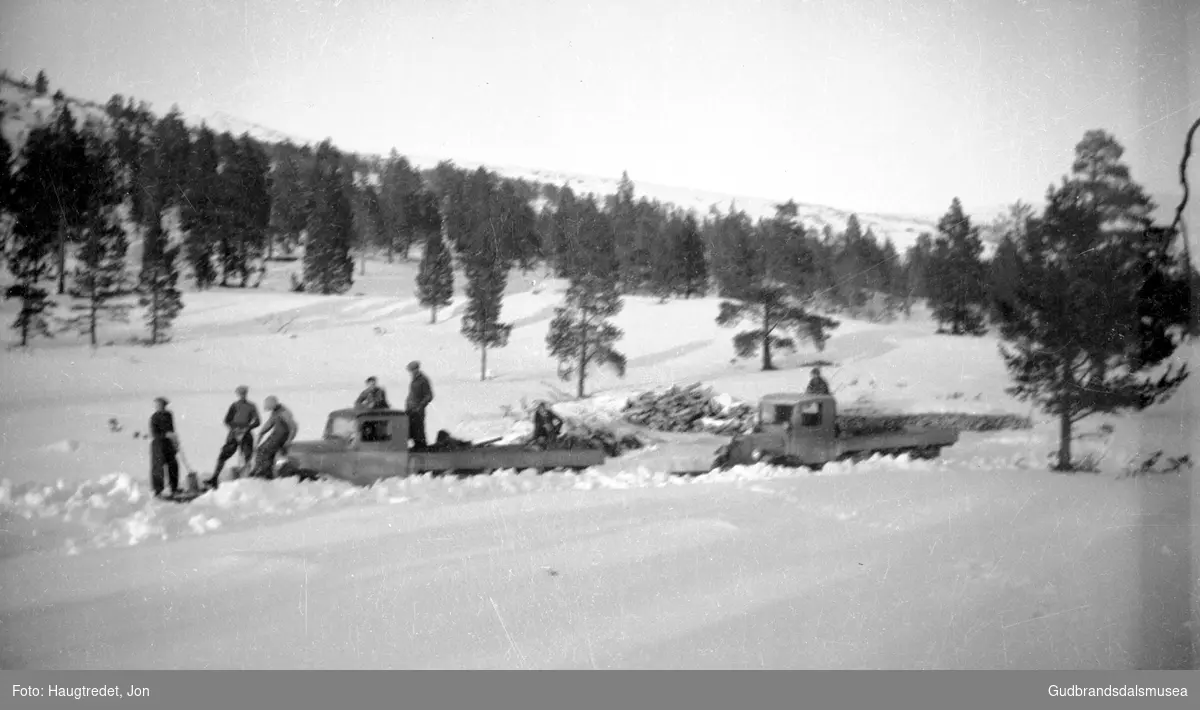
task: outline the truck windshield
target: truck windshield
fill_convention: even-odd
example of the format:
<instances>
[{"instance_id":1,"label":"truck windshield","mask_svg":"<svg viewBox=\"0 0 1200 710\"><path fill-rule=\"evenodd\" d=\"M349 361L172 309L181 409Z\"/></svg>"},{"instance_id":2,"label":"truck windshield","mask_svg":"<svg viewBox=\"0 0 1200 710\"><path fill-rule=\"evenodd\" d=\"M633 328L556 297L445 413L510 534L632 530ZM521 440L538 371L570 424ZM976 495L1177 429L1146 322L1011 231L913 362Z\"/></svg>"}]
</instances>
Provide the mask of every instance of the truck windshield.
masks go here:
<instances>
[{"instance_id":1,"label":"truck windshield","mask_svg":"<svg viewBox=\"0 0 1200 710\"><path fill-rule=\"evenodd\" d=\"M357 423L355 418L351 417L333 417L328 422L325 433L325 438L330 439L339 439L350 440L357 434Z\"/></svg>"},{"instance_id":2,"label":"truck windshield","mask_svg":"<svg viewBox=\"0 0 1200 710\"><path fill-rule=\"evenodd\" d=\"M766 409L765 416L766 423L771 424L781 425L789 423L792 417L793 409L793 405L786 405L777 404L773 405L768 405Z\"/></svg>"}]
</instances>

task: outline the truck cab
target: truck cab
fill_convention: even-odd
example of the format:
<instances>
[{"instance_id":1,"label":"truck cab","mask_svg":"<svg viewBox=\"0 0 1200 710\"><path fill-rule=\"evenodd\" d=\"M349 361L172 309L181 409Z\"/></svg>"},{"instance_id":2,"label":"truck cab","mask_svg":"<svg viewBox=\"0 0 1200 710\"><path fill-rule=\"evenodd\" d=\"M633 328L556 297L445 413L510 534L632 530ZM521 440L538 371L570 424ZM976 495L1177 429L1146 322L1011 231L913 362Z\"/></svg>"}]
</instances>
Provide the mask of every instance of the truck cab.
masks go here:
<instances>
[{"instance_id":1,"label":"truck cab","mask_svg":"<svg viewBox=\"0 0 1200 710\"><path fill-rule=\"evenodd\" d=\"M825 462L835 455L837 434L837 405L834 396L797 393L775 393L766 395L761 399L753 433L747 438L752 445L751 458L755 460L777 460L801 465Z\"/></svg>"},{"instance_id":2,"label":"truck cab","mask_svg":"<svg viewBox=\"0 0 1200 710\"><path fill-rule=\"evenodd\" d=\"M407 470L409 453L408 446L409 419L405 412L397 410L373 410L341 409L331 412L328 416L322 438L315 441L294 442L289 448L286 467L290 470L282 475L297 473L303 478L321 472L346 480L366 483Z\"/></svg>"},{"instance_id":3,"label":"truck cab","mask_svg":"<svg viewBox=\"0 0 1200 710\"><path fill-rule=\"evenodd\" d=\"M818 468L831 461L847 458L906 454L921 458L931 458L937 455L942 447L953 445L958 439L957 430L940 428L905 428L862 434L848 434L839 427L836 399L832 395L777 393L763 396L751 432L736 437L719 451L715 464L720 467L758 463Z\"/></svg>"}]
</instances>

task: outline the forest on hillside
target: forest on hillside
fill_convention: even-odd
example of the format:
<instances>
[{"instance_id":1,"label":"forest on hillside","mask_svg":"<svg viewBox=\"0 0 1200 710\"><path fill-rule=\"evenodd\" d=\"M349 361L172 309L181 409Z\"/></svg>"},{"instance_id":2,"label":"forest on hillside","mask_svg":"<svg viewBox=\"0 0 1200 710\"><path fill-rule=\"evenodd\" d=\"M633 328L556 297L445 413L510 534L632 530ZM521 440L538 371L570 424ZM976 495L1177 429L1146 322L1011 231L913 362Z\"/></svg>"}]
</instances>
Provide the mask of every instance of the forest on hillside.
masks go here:
<instances>
[{"instance_id":1,"label":"forest on hillside","mask_svg":"<svg viewBox=\"0 0 1200 710\"><path fill-rule=\"evenodd\" d=\"M773 370L772 353L807 341L820 349L843 317L882 320L907 316L917 300L927 303L940 332L963 337L998 331L1018 396L1039 400L1069 421L1087 412L1146 405L1182 382L1182 372L1168 372L1156 383L1138 377L1166 362L1184 332L1194 333L1198 279L1177 219L1170 226L1153 223L1154 204L1129 173L1118 138L1100 129L1084 133L1060 182L1049 186L1041 213L1018 201L989 225L974 224L954 196L934 232L923 234L902 253L851 217L842 231L805 226L793 200L776 206L774 217L753 220L733 203L698 214L637 195L635 183L624 174L614 195L577 194L569 187L506 178L481 167L471 172L447 161L421 172L402 155L364 156L341 151L328 139L314 146L267 142L187 125L177 107L159 117L144 103L117 94L101 107L71 100L58 91L47 119L27 129L19 146L0 137L0 223L11 284L5 294L20 303L13 326L23 346L66 327L87 334L94 347L102 322L141 310L149 344L164 342L184 304L180 289L255 288L271 259L302 259L292 290L316 294L346 294L354 283L355 260L372 253L405 260L417 246L422 256L414 292L433 317L452 300L456 275L464 279L467 301L460 330L481 355L481 378L486 377L488 349L506 346L512 326L502 320L502 299L511 269L545 268L568 285L546 335L547 351L584 397L588 370L602 365L624 373L620 330L612 323L627 295L666 299L717 296L717 324L742 329L732 336L736 353ZM47 97L50 82L41 72L31 85L0 77L34 97ZM73 302L68 319L50 318L58 297ZM999 238L994 254L985 257L982 229ZM142 244L139 263L128 260L133 242Z\"/></svg>"}]
</instances>

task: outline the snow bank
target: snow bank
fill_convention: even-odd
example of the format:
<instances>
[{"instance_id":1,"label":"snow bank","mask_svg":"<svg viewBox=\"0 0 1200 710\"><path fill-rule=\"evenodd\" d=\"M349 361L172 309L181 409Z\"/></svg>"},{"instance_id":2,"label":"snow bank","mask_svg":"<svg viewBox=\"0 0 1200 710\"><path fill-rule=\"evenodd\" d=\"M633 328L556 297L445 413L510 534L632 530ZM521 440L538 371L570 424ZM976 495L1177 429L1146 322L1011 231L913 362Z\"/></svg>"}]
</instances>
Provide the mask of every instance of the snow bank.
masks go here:
<instances>
[{"instance_id":1,"label":"snow bank","mask_svg":"<svg viewBox=\"0 0 1200 710\"><path fill-rule=\"evenodd\" d=\"M451 503L465 500L549 491L577 491L652 488L669 486L732 483L773 479L882 473L900 470L940 470L944 463L878 456L862 462L830 464L820 471L764 465L741 466L692 477L674 476L659 468L643 466L630 470L589 469L578 473L565 471L548 472L503 470L487 475L463 477L429 475L386 479L367 488L339 481L301 482L295 479L266 480L254 479L228 482L186 504L154 499L147 486L122 472L70 486L61 480L53 485L30 484L14 485L8 478L0 482L0 517L25 521L42 537L60 541L61 549L73 555L85 549L125 546L199 535L349 506L390 505L413 502Z\"/></svg>"}]
</instances>

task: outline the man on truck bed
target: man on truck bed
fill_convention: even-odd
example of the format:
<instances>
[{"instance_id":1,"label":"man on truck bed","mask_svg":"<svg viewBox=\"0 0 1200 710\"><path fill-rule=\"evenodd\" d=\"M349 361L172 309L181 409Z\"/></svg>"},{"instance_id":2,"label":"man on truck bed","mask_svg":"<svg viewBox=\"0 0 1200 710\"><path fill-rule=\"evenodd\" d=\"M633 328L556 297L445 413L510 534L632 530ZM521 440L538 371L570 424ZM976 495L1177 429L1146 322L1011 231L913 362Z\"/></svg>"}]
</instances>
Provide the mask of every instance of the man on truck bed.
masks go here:
<instances>
[{"instance_id":1,"label":"man on truck bed","mask_svg":"<svg viewBox=\"0 0 1200 710\"><path fill-rule=\"evenodd\" d=\"M292 413L280 403L275 396L268 396L264 402L264 408L271 413L258 438L258 455L250 477L259 477L272 478L275 459L279 453L287 447L296 436L298 428Z\"/></svg>"},{"instance_id":2,"label":"man on truck bed","mask_svg":"<svg viewBox=\"0 0 1200 710\"><path fill-rule=\"evenodd\" d=\"M387 398L385 389L377 385L377 377L372 376L367 378L366 383L366 388L358 397L354 406L359 409L389 409L389 404Z\"/></svg>"},{"instance_id":3,"label":"man on truck bed","mask_svg":"<svg viewBox=\"0 0 1200 710\"><path fill-rule=\"evenodd\" d=\"M372 376L365 381L367 386L357 399L355 405L355 409L380 410L385 410L390 408L384 388L378 386L376 377ZM363 441L379 441L382 433L381 429L382 425L377 426L377 422L364 422L363 427Z\"/></svg>"},{"instance_id":4,"label":"man on truck bed","mask_svg":"<svg viewBox=\"0 0 1200 710\"><path fill-rule=\"evenodd\" d=\"M252 465L254 450L254 431L261 423L257 406L248 400L248 386L242 385L236 388L235 393L238 398L228 410L223 423L230 429L225 442L220 452L212 477L207 483L210 487L215 486L226 462L240 448L243 460L243 468Z\"/></svg>"},{"instance_id":5,"label":"man on truck bed","mask_svg":"<svg viewBox=\"0 0 1200 710\"><path fill-rule=\"evenodd\" d=\"M539 401L533 415L534 428L532 441L537 446L544 449L548 448L559 436L564 422L548 405L545 401Z\"/></svg>"},{"instance_id":6,"label":"man on truck bed","mask_svg":"<svg viewBox=\"0 0 1200 710\"><path fill-rule=\"evenodd\" d=\"M409 393L406 402L406 412L409 418L410 427L409 436L413 443L413 450L423 450L427 448L425 428L425 410L434 398L431 382L420 369L420 364L417 360L409 363L408 369L412 376Z\"/></svg>"},{"instance_id":7,"label":"man on truck bed","mask_svg":"<svg viewBox=\"0 0 1200 710\"><path fill-rule=\"evenodd\" d=\"M814 367L811 371L811 378L806 391L807 394L818 395L830 395L829 385L821 375L819 368Z\"/></svg>"}]
</instances>

